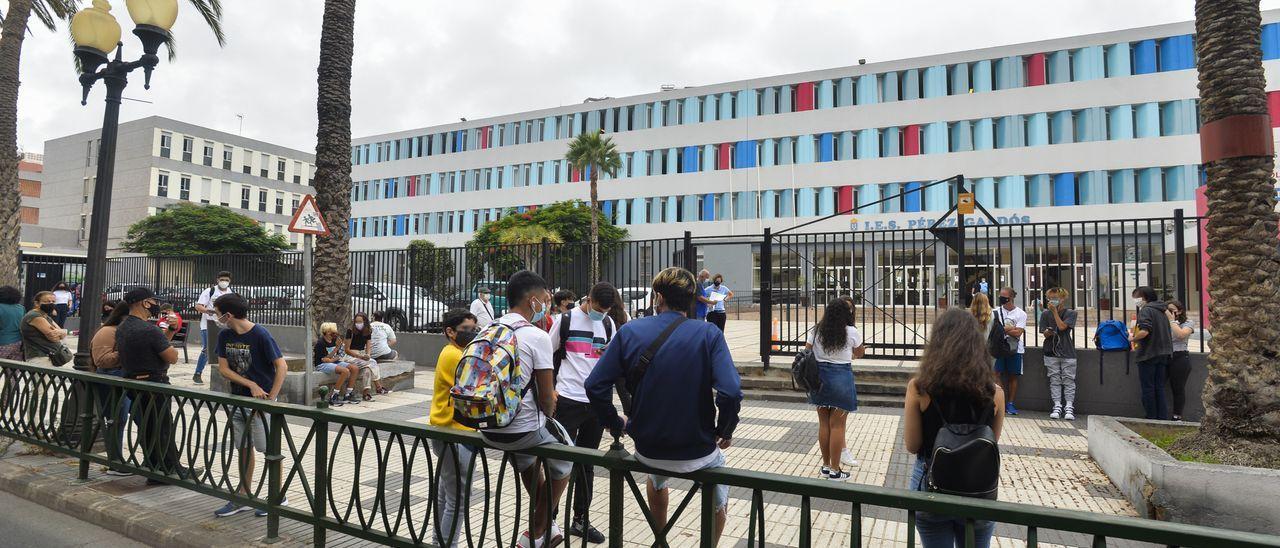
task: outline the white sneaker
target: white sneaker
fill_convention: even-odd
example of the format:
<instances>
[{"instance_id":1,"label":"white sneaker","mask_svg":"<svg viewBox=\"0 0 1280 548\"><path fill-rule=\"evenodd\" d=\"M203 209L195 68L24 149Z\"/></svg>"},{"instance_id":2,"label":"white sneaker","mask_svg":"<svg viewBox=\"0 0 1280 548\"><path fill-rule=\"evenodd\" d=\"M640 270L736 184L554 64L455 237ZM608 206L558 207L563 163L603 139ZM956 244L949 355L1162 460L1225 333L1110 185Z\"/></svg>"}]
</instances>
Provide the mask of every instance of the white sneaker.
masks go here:
<instances>
[{"instance_id":1,"label":"white sneaker","mask_svg":"<svg viewBox=\"0 0 1280 548\"><path fill-rule=\"evenodd\" d=\"M831 471L829 467L825 465L821 467L820 472L820 476L824 477L830 474Z\"/></svg>"},{"instance_id":2,"label":"white sneaker","mask_svg":"<svg viewBox=\"0 0 1280 548\"><path fill-rule=\"evenodd\" d=\"M846 449L842 449L841 456L841 464L845 466L855 467L859 464L857 460L853 458L847 447Z\"/></svg>"},{"instance_id":3,"label":"white sneaker","mask_svg":"<svg viewBox=\"0 0 1280 548\"><path fill-rule=\"evenodd\" d=\"M1061 417L1062 407L1055 404L1055 405L1049 416L1050 419L1058 419Z\"/></svg>"},{"instance_id":4,"label":"white sneaker","mask_svg":"<svg viewBox=\"0 0 1280 548\"><path fill-rule=\"evenodd\" d=\"M1074 412L1072 407L1067 407L1063 416L1063 419L1071 421L1075 420Z\"/></svg>"}]
</instances>

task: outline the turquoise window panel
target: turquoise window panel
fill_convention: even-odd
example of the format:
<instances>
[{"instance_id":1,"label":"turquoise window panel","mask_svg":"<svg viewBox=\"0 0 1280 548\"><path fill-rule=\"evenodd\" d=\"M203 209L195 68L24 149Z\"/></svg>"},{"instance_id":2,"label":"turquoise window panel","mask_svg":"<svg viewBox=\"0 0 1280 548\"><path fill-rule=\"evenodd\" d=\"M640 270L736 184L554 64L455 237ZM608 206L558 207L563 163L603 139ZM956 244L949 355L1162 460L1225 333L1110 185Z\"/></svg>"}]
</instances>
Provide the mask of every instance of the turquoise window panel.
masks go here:
<instances>
[{"instance_id":1,"label":"turquoise window panel","mask_svg":"<svg viewBox=\"0 0 1280 548\"><path fill-rule=\"evenodd\" d=\"M882 206L881 210L885 213L897 213L902 211L902 198L887 200ZM882 186L882 197L887 198L900 194L902 191L902 185L899 183L888 183L880 186Z\"/></svg>"},{"instance_id":2,"label":"turquoise window panel","mask_svg":"<svg viewBox=\"0 0 1280 548\"><path fill-rule=\"evenodd\" d=\"M880 97L883 102L888 102L897 101L900 96L899 91L899 74L895 72L881 74L881 89Z\"/></svg>"},{"instance_id":3,"label":"turquoise window panel","mask_svg":"<svg viewBox=\"0 0 1280 548\"><path fill-rule=\"evenodd\" d=\"M866 74L858 77L857 86L857 104L861 105L872 104L880 103L878 76L877 74Z\"/></svg>"},{"instance_id":4,"label":"turquoise window panel","mask_svg":"<svg viewBox=\"0 0 1280 548\"><path fill-rule=\"evenodd\" d=\"M998 203L1000 208L1017 208L1026 207L1026 181L1024 176L1018 175L1013 176L1006 176L1001 178L998 190Z\"/></svg>"},{"instance_id":5,"label":"turquoise window panel","mask_svg":"<svg viewBox=\"0 0 1280 548\"><path fill-rule=\"evenodd\" d=\"M857 140L857 158L862 159L880 157L879 134L879 130L874 128L859 130ZM886 132L899 130L896 128L886 128ZM894 139L895 147L898 140Z\"/></svg>"},{"instance_id":6,"label":"turquoise window panel","mask_svg":"<svg viewBox=\"0 0 1280 548\"><path fill-rule=\"evenodd\" d=\"M1131 203L1135 201L1136 197L1136 185L1135 170L1131 169L1122 169L1110 172L1110 199L1111 203Z\"/></svg>"},{"instance_id":7,"label":"turquoise window panel","mask_svg":"<svg viewBox=\"0 0 1280 548\"><path fill-rule=\"evenodd\" d=\"M633 177L643 177L649 175L648 168L648 155L647 151L636 151L632 153L631 169L630 176Z\"/></svg>"},{"instance_id":8,"label":"turquoise window panel","mask_svg":"<svg viewBox=\"0 0 1280 548\"><path fill-rule=\"evenodd\" d=\"M474 215L469 211L464 211L462 217L463 217L462 224L462 231L465 233L470 233L475 231L474 220Z\"/></svg>"},{"instance_id":9,"label":"turquoise window panel","mask_svg":"<svg viewBox=\"0 0 1280 548\"><path fill-rule=\"evenodd\" d=\"M970 88L969 77L969 63L958 63L950 67L951 79L951 88L949 91L951 95L967 94Z\"/></svg>"},{"instance_id":10,"label":"turquoise window panel","mask_svg":"<svg viewBox=\"0 0 1280 548\"><path fill-rule=\"evenodd\" d=\"M1085 81L1106 78L1105 69L1106 65L1104 51L1102 46L1091 46L1082 48L1073 51L1073 81Z\"/></svg>"},{"instance_id":11,"label":"turquoise window panel","mask_svg":"<svg viewBox=\"0 0 1280 548\"><path fill-rule=\"evenodd\" d=\"M1109 109L1108 117L1109 131L1109 140L1119 140L1132 139L1134 136L1134 117L1132 105L1119 105Z\"/></svg>"},{"instance_id":12,"label":"turquoise window panel","mask_svg":"<svg viewBox=\"0 0 1280 548\"><path fill-rule=\"evenodd\" d=\"M612 219L614 208L614 203L611 201L604 201L600 204L601 206L601 211L603 215L607 219Z\"/></svg>"},{"instance_id":13,"label":"turquoise window panel","mask_svg":"<svg viewBox=\"0 0 1280 548\"><path fill-rule=\"evenodd\" d=\"M628 200L624 199L621 199L616 201L615 209L617 213L617 223L621 225L628 225L633 223L630 213L630 204Z\"/></svg>"},{"instance_id":14,"label":"turquoise window panel","mask_svg":"<svg viewBox=\"0 0 1280 548\"><path fill-rule=\"evenodd\" d=\"M1038 175L1033 175L1028 178L1028 207L1047 207L1052 205L1052 186L1050 176L1043 174Z\"/></svg>"},{"instance_id":15,"label":"turquoise window panel","mask_svg":"<svg viewBox=\"0 0 1280 548\"><path fill-rule=\"evenodd\" d=\"M738 203L737 219L750 219L757 218L757 213L756 208L757 202L755 192L746 191L737 193Z\"/></svg>"},{"instance_id":16,"label":"turquoise window panel","mask_svg":"<svg viewBox=\"0 0 1280 548\"><path fill-rule=\"evenodd\" d=\"M633 106L633 119L635 127L633 128L637 130L649 129L649 121L651 114L648 104L639 104Z\"/></svg>"},{"instance_id":17,"label":"turquoise window panel","mask_svg":"<svg viewBox=\"0 0 1280 548\"><path fill-rule=\"evenodd\" d=\"M1159 71L1164 72L1178 70L1190 69L1195 67L1193 37L1189 35L1173 36L1159 40Z\"/></svg>"},{"instance_id":18,"label":"turquoise window panel","mask_svg":"<svg viewBox=\"0 0 1280 548\"><path fill-rule=\"evenodd\" d=\"M1120 77L1132 75L1131 59L1131 50L1128 42L1110 45L1105 48L1106 68L1106 77Z\"/></svg>"},{"instance_id":19,"label":"turquoise window panel","mask_svg":"<svg viewBox=\"0 0 1280 548\"><path fill-rule=\"evenodd\" d=\"M1024 124L1022 115L1012 115L999 118L996 123L996 148L1012 148L1025 146Z\"/></svg>"},{"instance_id":20,"label":"turquoise window panel","mask_svg":"<svg viewBox=\"0 0 1280 548\"><path fill-rule=\"evenodd\" d=\"M1052 120L1050 138L1050 144L1062 144L1075 142L1075 128L1074 113L1071 111L1059 111L1052 114Z\"/></svg>"},{"instance_id":21,"label":"turquoise window panel","mask_svg":"<svg viewBox=\"0 0 1280 548\"><path fill-rule=\"evenodd\" d=\"M794 112L794 106L792 101L794 90L794 86L788 85L780 86L778 90L778 105L779 103L778 113L787 113Z\"/></svg>"},{"instance_id":22,"label":"turquoise window panel","mask_svg":"<svg viewBox=\"0 0 1280 548\"><path fill-rule=\"evenodd\" d=\"M956 152L973 151L973 134L972 123L967 120L961 120L951 124L951 138L950 136L951 151Z\"/></svg>"},{"instance_id":23,"label":"turquoise window panel","mask_svg":"<svg viewBox=\"0 0 1280 548\"><path fill-rule=\"evenodd\" d=\"M509 165L502 167L501 189L513 188L514 184L514 175L513 166Z\"/></svg>"},{"instance_id":24,"label":"turquoise window panel","mask_svg":"<svg viewBox=\"0 0 1280 548\"><path fill-rule=\"evenodd\" d=\"M918 69L909 69L901 72L901 80L902 96L904 100L915 100L921 98L920 91L920 74Z\"/></svg>"},{"instance_id":25,"label":"turquoise window panel","mask_svg":"<svg viewBox=\"0 0 1280 548\"><path fill-rule=\"evenodd\" d=\"M1191 134L1196 132L1196 114L1194 101L1188 99L1168 102L1161 105L1161 134L1167 136Z\"/></svg>"},{"instance_id":26,"label":"turquoise window panel","mask_svg":"<svg viewBox=\"0 0 1280 548\"><path fill-rule=\"evenodd\" d=\"M776 191L772 190L764 190L761 196L761 205L760 218L765 219L769 219L777 217L777 213L775 209L777 197Z\"/></svg>"},{"instance_id":27,"label":"turquoise window panel","mask_svg":"<svg viewBox=\"0 0 1280 548\"><path fill-rule=\"evenodd\" d=\"M1159 202L1163 200L1163 187L1162 172L1161 168L1145 168L1138 171L1138 202Z\"/></svg>"},{"instance_id":28,"label":"turquoise window panel","mask_svg":"<svg viewBox=\"0 0 1280 548\"><path fill-rule=\"evenodd\" d=\"M1156 49L1156 41L1151 39L1136 42L1133 45L1133 73L1137 75L1157 72L1158 68Z\"/></svg>"},{"instance_id":29,"label":"turquoise window panel","mask_svg":"<svg viewBox=\"0 0 1280 548\"><path fill-rule=\"evenodd\" d=\"M1263 55L1263 60L1270 60L1280 58L1280 23L1270 23L1262 26L1261 33L1261 44Z\"/></svg>"},{"instance_id":30,"label":"turquoise window panel","mask_svg":"<svg viewBox=\"0 0 1280 548\"><path fill-rule=\"evenodd\" d=\"M557 139L556 131L556 118L548 116L543 119L542 141L552 141ZM492 139L492 130L490 134L490 139Z\"/></svg>"},{"instance_id":31,"label":"turquoise window panel","mask_svg":"<svg viewBox=\"0 0 1280 548\"><path fill-rule=\"evenodd\" d=\"M683 215L679 220L682 222L691 222L699 220L698 199L698 195L687 195L682 198L683 202Z\"/></svg>"},{"instance_id":32,"label":"turquoise window panel","mask_svg":"<svg viewBox=\"0 0 1280 548\"><path fill-rule=\"evenodd\" d=\"M699 97L688 97L683 100L682 124L695 124L701 122L700 116L701 106Z\"/></svg>"},{"instance_id":33,"label":"turquoise window panel","mask_svg":"<svg viewBox=\"0 0 1280 548\"><path fill-rule=\"evenodd\" d=\"M818 215L814 208L815 200L815 190L812 188L803 188L798 191L797 217L810 217Z\"/></svg>"},{"instance_id":34,"label":"turquoise window panel","mask_svg":"<svg viewBox=\"0 0 1280 548\"><path fill-rule=\"evenodd\" d=\"M718 120L719 112L719 95L711 94L703 97L702 112L700 113L701 121L708 122Z\"/></svg>"},{"instance_id":35,"label":"turquoise window panel","mask_svg":"<svg viewBox=\"0 0 1280 548\"><path fill-rule=\"evenodd\" d=\"M597 109L587 112L587 122L586 132L593 132L600 128L601 124L600 113ZM519 137L519 133L517 133L517 138Z\"/></svg>"},{"instance_id":36,"label":"turquoise window panel","mask_svg":"<svg viewBox=\"0 0 1280 548\"><path fill-rule=\"evenodd\" d=\"M1165 168L1166 199L1170 201L1191 200L1195 199L1195 190L1198 185L1198 171L1195 165L1182 165Z\"/></svg>"},{"instance_id":37,"label":"turquoise window panel","mask_svg":"<svg viewBox=\"0 0 1280 548\"><path fill-rule=\"evenodd\" d=\"M1106 171L1096 170L1082 173L1078 181L1079 203L1082 205L1095 205L1108 203L1110 198L1110 192L1109 183Z\"/></svg>"},{"instance_id":38,"label":"turquoise window panel","mask_svg":"<svg viewBox=\"0 0 1280 548\"><path fill-rule=\"evenodd\" d=\"M779 159L779 165L790 165L795 163L795 159L793 147L793 137L782 137L780 140L780 147L781 156Z\"/></svg>"},{"instance_id":39,"label":"turquoise window panel","mask_svg":"<svg viewBox=\"0 0 1280 548\"><path fill-rule=\"evenodd\" d=\"M996 186L995 179L991 177L984 177L978 179L972 183L971 187L975 195L975 199L977 203L981 204L985 207L994 208L996 201Z\"/></svg>"},{"instance_id":40,"label":"turquoise window panel","mask_svg":"<svg viewBox=\"0 0 1280 548\"><path fill-rule=\"evenodd\" d=\"M434 214L428 214L427 219L427 233L434 234L439 233L439 228L438 215Z\"/></svg>"},{"instance_id":41,"label":"turquoise window panel","mask_svg":"<svg viewBox=\"0 0 1280 548\"><path fill-rule=\"evenodd\" d=\"M994 134L995 136L995 125L993 120L989 118L982 118L974 122L973 142L974 150L989 150L995 148Z\"/></svg>"},{"instance_id":42,"label":"turquoise window panel","mask_svg":"<svg viewBox=\"0 0 1280 548\"><path fill-rule=\"evenodd\" d=\"M736 118L743 118L757 116L756 103L756 91L751 89L738 91L738 110Z\"/></svg>"},{"instance_id":43,"label":"turquoise window panel","mask_svg":"<svg viewBox=\"0 0 1280 548\"><path fill-rule=\"evenodd\" d=\"M923 94L925 98L943 97L947 95L946 76L946 68L943 66L933 66L925 68L923 78Z\"/></svg>"},{"instance_id":44,"label":"turquoise window panel","mask_svg":"<svg viewBox=\"0 0 1280 548\"><path fill-rule=\"evenodd\" d=\"M668 222L677 222L677 215L679 211L679 207L678 202L679 198L675 197L667 197L665 200L665 217Z\"/></svg>"},{"instance_id":45,"label":"turquoise window panel","mask_svg":"<svg viewBox=\"0 0 1280 548\"><path fill-rule=\"evenodd\" d=\"M1075 117L1076 129L1076 140L1079 142L1090 142L1104 140L1106 139L1106 117L1104 109L1100 107L1089 107L1081 110L1077 112Z\"/></svg>"},{"instance_id":46,"label":"turquoise window panel","mask_svg":"<svg viewBox=\"0 0 1280 548\"><path fill-rule=\"evenodd\" d=\"M853 106L854 102L854 89L853 78L849 77L843 77L836 84L836 94L835 99L837 107Z\"/></svg>"},{"instance_id":47,"label":"turquoise window panel","mask_svg":"<svg viewBox=\"0 0 1280 548\"><path fill-rule=\"evenodd\" d=\"M1047 113L1036 113L1027 116L1026 137L1026 146L1040 146L1049 144L1049 119Z\"/></svg>"},{"instance_id":48,"label":"turquoise window panel","mask_svg":"<svg viewBox=\"0 0 1280 548\"><path fill-rule=\"evenodd\" d=\"M734 98L732 93L727 92L720 95L719 106L720 113L719 118L721 120L729 120L734 118L733 114Z\"/></svg>"},{"instance_id":49,"label":"turquoise window panel","mask_svg":"<svg viewBox=\"0 0 1280 548\"><path fill-rule=\"evenodd\" d=\"M631 200L631 214L630 218L633 224L646 224L648 219L648 211L647 213L648 200L643 198L635 198Z\"/></svg>"},{"instance_id":50,"label":"turquoise window panel","mask_svg":"<svg viewBox=\"0 0 1280 548\"><path fill-rule=\"evenodd\" d=\"M1018 56L1010 56L1001 58L996 60L994 65L995 89L1000 90L1023 87L1024 77L1022 59Z\"/></svg>"},{"instance_id":51,"label":"turquoise window panel","mask_svg":"<svg viewBox=\"0 0 1280 548\"><path fill-rule=\"evenodd\" d=\"M924 196L924 211L945 211L950 207L949 198L949 185L936 185L923 190Z\"/></svg>"},{"instance_id":52,"label":"turquoise window panel","mask_svg":"<svg viewBox=\"0 0 1280 548\"><path fill-rule=\"evenodd\" d=\"M1046 75L1048 84L1066 83L1071 81L1071 65L1070 54L1067 50L1050 52L1046 58Z\"/></svg>"},{"instance_id":53,"label":"turquoise window panel","mask_svg":"<svg viewBox=\"0 0 1280 548\"><path fill-rule=\"evenodd\" d=\"M556 184L554 173L554 161L547 161L542 164L540 180L544 183L542 184ZM626 156L624 154L624 160L621 168L619 171L620 177L627 177L631 175L627 171L627 163L625 160Z\"/></svg>"},{"instance_id":54,"label":"turquoise window panel","mask_svg":"<svg viewBox=\"0 0 1280 548\"><path fill-rule=\"evenodd\" d=\"M717 213L717 219L730 220L734 219L733 202L733 193L726 192L719 195L719 210Z\"/></svg>"},{"instance_id":55,"label":"turquoise window panel","mask_svg":"<svg viewBox=\"0 0 1280 548\"><path fill-rule=\"evenodd\" d=\"M822 216L831 215L836 213L836 193L834 188L830 187L822 187L819 191L818 199L819 203L819 208L817 215Z\"/></svg>"},{"instance_id":56,"label":"turquoise window panel","mask_svg":"<svg viewBox=\"0 0 1280 548\"><path fill-rule=\"evenodd\" d=\"M777 107L778 93L776 88L770 87L762 90L761 103L761 115L771 115L777 113Z\"/></svg>"},{"instance_id":57,"label":"turquoise window panel","mask_svg":"<svg viewBox=\"0 0 1280 548\"><path fill-rule=\"evenodd\" d=\"M855 158L854 147L854 133L851 131L845 131L840 134L838 141L838 154L837 158L841 160L850 160Z\"/></svg>"},{"instance_id":58,"label":"turquoise window panel","mask_svg":"<svg viewBox=\"0 0 1280 548\"><path fill-rule=\"evenodd\" d=\"M856 193L858 209L856 213L868 214L871 213L880 213L881 209L880 205L873 206L867 205L881 200L880 185L876 184L864 184L856 187Z\"/></svg>"},{"instance_id":59,"label":"turquoise window panel","mask_svg":"<svg viewBox=\"0 0 1280 548\"><path fill-rule=\"evenodd\" d=\"M891 128L885 128L881 135L881 156L885 157L902 156L901 144L902 128L893 127Z\"/></svg>"},{"instance_id":60,"label":"turquoise window panel","mask_svg":"<svg viewBox=\"0 0 1280 548\"><path fill-rule=\"evenodd\" d=\"M982 60L973 63L971 87L975 92L987 92L992 91L993 87L992 68L992 62L989 60Z\"/></svg>"},{"instance_id":61,"label":"turquoise window panel","mask_svg":"<svg viewBox=\"0 0 1280 548\"><path fill-rule=\"evenodd\" d=\"M1140 138L1160 137L1161 122L1160 124L1160 109L1158 103L1144 103L1136 106L1135 111L1135 137Z\"/></svg>"},{"instance_id":62,"label":"turquoise window panel","mask_svg":"<svg viewBox=\"0 0 1280 548\"><path fill-rule=\"evenodd\" d=\"M674 174L678 172L679 156L678 149L674 148L670 148L666 150L666 173L670 174ZM584 179L586 178L584 173Z\"/></svg>"},{"instance_id":63,"label":"turquoise window panel","mask_svg":"<svg viewBox=\"0 0 1280 548\"><path fill-rule=\"evenodd\" d=\"M711 171L715 169L716 164L717 150L715 145L704 145L702 149L702 170L707 171Z\"/></svg>"},{"instance_id":64,"label":"turquoise window panel","mask_svg":"<svg viewBox=\"0 0 1280 548\"><path fill-rule=\"evenodd\" d=\"M945 122L933 122L924 126L923 131L923 154L941 154L949 152L948 131L948 124Z\"/></svg>"},{"instance_id":65,"label":"turquoise window panel","mask_svg":"<svg viewBox=\"0 0 1280 548\"><path fill-rule=\"evenodd\" d=\"M441 173L431 173L429 180L429 189L428 191L430 195L437 195L441 193Z\"/></svg>"},{"instance_id":66,"label":"turquoise window panel","mask_svg":"<svg viewBox=\"0 0 1280 548\"><path fill-rule=\"evenodd\" d=\"M769 138L764 140L761 149L761 167L767 167L777 165L775 154L775 139Z\"/></svg>"},{"instance_id":67,"label":"turquoise window panel","mask_svg":"<svg viewBox=\"0 0 1280 548\"><path fill-rule=\"evenodd\" d=\"M818 83L817 87L816 108L821 109L828 109L835 107L834 99L835 85L832 80L823 80Z\"/></svg>"},{"instance_id":68,"label":"turquoise window panel","mask_svg":"<svg viewBox=\"0 0 1280 548\"><path fill-rule=\"evenodd\" d=\"M815 162L814 151L814 136L810 135L801 135L796 138L796 164L807 164Z\"/></svg>"},{"instance_id":69,"label":"turquoise window panel","mask_svg":"<svg viewBox=\"0 0 1280 548\"><path fill-rule=\"evenodd\" d=\"M665 111L664 102L655 102L650 104L650 128L659 128L664 126Z\"/></svg>"},{"instance_id":70,"label":"turquoise window panel","mask_svg":"<svg viewBox=\"0 0 1280 548\"><path fill-rule=\"evenodd\" d=\"M681 121L678 117L680 113L679 102L681 100L673 99L663 103L664 107L664 125L668 127L673 126L680 125Z\"/></svg>"}]
</instances>

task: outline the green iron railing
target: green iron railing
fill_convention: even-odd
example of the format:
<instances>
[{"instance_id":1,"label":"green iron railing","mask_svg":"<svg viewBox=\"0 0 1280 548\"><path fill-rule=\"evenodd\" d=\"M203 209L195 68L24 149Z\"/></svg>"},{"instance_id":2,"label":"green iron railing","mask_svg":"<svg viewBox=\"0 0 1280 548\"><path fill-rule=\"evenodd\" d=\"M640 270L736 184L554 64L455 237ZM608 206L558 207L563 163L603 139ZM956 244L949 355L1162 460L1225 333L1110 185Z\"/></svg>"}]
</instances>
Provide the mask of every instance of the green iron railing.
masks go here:
<instances>
[{"instance_id":1,"label":"green iron railing","mask_svg":"<svg viewBox=\"0 0 1280 548\"><path fill-rule=\"evenodd\" d=\"M109 376L0 360L0 434L79 458L79 479L88 479L91 463L114 467L228 501L267 510L267 540L278 537L281 517L312 525L314 545L324 547L329 531L392 546L450 545L455 535L460 546L513 546L530 503L504 453L490 449L475 451L470 461L472 487L441 485L436 476L445 455L430 448L430 441L442 442L456 459L458 445L485 447L479 435L398 421L368 419L352 414L121 379ZM694 482L662 529L658 529L635 476L652 472L615 443L609 452L562 446L544 446L525 451L538 457L547 475L546 457L607 469L607 532L610 546L621 547L624 540L664 546L677 521L699 495L700 545L714 545L714 484L750 492L747 545L763 547L769 527L798 527L798 545L815 545L812 526L816 512L843 513L851 518L848 546L863 546L862 517L870 507L905 511L908 546L915 546L915 512L920 511L966 519L966 546L972 546L975 521L989 520L1024 528L1027 546L1037 546L1046 530L1060 538L1053 543L1104 546L1113 538L1174 546L1280 547L1280 537L1133 518L748 471L726 467L671 475ZM232 451L231 416L247 411L262 419L267 431L266 461L250 474L236 455L249 449L246 435ZM450 487L463 502L453 536L442 533L435 496ZM798 523L778 523L777 512L766 513L766 493L800 499ZM572 506L574 474L559 513L567 531ZM130 421L120 421L125 399L129 400ZM247 493L237 490L247 475ZM628 508L628 493L639 510Z\"/></svg>"}]
</instances>

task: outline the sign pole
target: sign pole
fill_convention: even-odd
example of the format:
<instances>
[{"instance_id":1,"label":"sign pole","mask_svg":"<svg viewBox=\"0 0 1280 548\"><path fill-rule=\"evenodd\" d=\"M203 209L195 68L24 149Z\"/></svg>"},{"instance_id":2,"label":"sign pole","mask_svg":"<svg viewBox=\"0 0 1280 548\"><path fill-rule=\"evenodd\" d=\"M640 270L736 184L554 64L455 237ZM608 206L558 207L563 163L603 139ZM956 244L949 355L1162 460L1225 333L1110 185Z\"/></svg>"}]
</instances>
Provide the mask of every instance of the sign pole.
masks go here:
<instances>
[{"instance_id":1,"label":"sign pole","mask_svg":"<svg viewBox=\"0 0 1280 548\"><path fill-rule=\"evenodd\" d=\"M315 338L313 331L313 308L312 273L313 253L312 249L313 235L308 233L303 235L304 239L303 251L304 293L303 306L304 310L305 340L303 347L305 355L304 362L304 404L310 406L314 403L313 385L314 355L310 348Z\"/></svg>"}]
</instances>

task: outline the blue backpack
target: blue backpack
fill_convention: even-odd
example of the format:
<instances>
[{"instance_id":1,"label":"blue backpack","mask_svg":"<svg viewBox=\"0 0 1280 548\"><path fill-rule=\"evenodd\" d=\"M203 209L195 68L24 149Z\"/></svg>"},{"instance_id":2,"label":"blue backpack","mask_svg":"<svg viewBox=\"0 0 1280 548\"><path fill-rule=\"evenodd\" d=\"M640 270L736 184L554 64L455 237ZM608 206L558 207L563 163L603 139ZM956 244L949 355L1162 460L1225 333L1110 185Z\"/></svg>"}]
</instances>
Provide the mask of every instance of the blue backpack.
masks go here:
<instances>
[{"instance_id":1,"label":"blue backpack","mask_svg":"<svg viewBox=\"0 0 1280 548\"><path fill-rule=\"evenodd\" d=\"M1130 363L1128 354L1131 349L1130 335L1126 324L1118 320L1108 320L1101 323L1095 331L1094 339L1096 347L1099 352L1099 380L1102 385L1103 367L1103 353L1108 352L1116 352L1121 351L1125 352L1126 374L1129 374Z\"/></svg>"}]
</instances>

